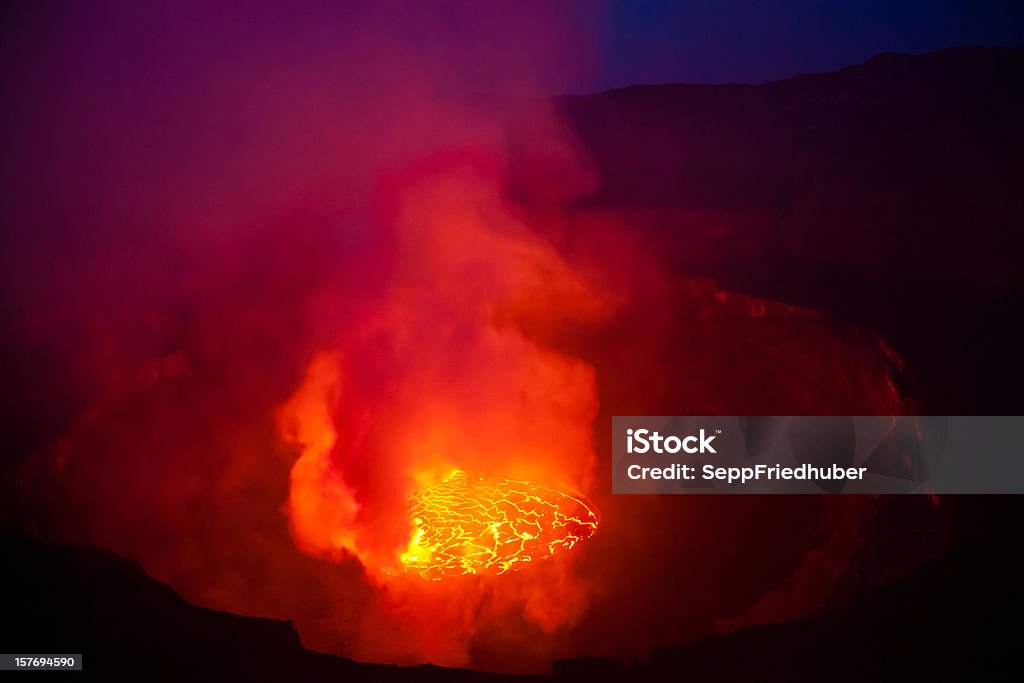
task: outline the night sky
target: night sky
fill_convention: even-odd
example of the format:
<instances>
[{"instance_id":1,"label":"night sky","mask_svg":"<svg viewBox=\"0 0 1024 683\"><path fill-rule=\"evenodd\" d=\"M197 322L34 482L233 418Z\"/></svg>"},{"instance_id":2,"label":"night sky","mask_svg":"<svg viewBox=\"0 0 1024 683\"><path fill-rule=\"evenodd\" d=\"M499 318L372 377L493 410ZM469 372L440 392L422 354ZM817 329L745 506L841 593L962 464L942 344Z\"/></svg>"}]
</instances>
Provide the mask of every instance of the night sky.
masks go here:
<instances>
[{"instance_id":1,"label":"night sky","mask_svg":"<svg viewBox=\"0 0 1024 683\"><path fill-rule=\"evenodd\" d=\"M1024 42L1024 4L1012 2L956 2L948 0L876 0L853 2L848 0L788 1L713 0L674 2L666 0L639 2L620 0L608 3L600 40L600 63L592 78L578 89L596 91L638 83L688 82L693 83L760 83L801 73L830 71L861 62L880 52L919 53L958 45L1015 46Z\"/></svg>"}]
</instances>

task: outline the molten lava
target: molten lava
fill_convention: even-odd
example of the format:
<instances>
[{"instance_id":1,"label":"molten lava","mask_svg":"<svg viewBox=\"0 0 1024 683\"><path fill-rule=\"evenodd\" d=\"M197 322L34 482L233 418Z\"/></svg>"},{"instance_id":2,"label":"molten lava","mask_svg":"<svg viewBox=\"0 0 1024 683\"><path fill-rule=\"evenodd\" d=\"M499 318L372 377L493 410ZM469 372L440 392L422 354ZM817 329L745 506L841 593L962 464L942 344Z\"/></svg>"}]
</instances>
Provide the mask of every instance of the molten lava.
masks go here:
<instances>
[{"instance_id":1,"label":"molten lava","mask_svg":"<svg viewBox=\"0 0 1024 683\"><path fill-rule=\"evenodd\" d=\"M579 542L593 535L598 525L597 513L579 498L530 482L478 475L471 476L460 470L454 470L440 482L420 488L411 495L410 513L414 531L407 550L400 558L404 568L430 580L469 574L499 574L515 569L517 564L541 560L571 549Z\"/></svg>"}]
</instances>

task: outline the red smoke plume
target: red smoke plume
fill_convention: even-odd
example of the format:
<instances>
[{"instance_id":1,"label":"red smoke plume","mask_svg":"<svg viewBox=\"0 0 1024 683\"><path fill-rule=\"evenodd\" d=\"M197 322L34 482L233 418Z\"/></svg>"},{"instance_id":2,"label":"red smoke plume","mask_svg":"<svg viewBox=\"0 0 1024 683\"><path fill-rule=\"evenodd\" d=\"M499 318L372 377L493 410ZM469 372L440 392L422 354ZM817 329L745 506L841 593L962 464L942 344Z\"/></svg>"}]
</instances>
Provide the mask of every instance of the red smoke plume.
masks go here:
<instances>
[{"instance_id":1,"label":"red smoke plume","mask_svg":"<svg viewBox=\"0 0 1024 683\"><path fill-rule=\"evenodd\" d=\"M409 643L422 643L417 659L466 664L466 646L482 617L466 621L463 612L521 610L524 617L546 631L568 623L583 610L585 593L567 558L517 579L474 576L432 587L419 576L403 574L402 555L439 551L428 548L411 549L416 532L409 508L412 494L450 479L453 470L532 482L572 494L587 492L595 464L592 424L597 408L594 368L543 344L532 330L599 317L608 306L596 283L590 282L514 215L503 196L500 160L456 155L422 165L392 181L381 199L392 240L394 270L382 293L365 301L365 307L340 334L337 345L316 355L302 384L278 413L282 432L301 452L293 468L287 509L297 545L306 552L338 561L349 555L358 557L373 581L389 587L401 582L399 611L432 614L427 630L447 634L446 643L419 632ZM552 533L551 520L539 518L547 527L528 533L529 515L494 530L521 542ZM434 608L423 610L422 599L436 600L441 591L463 607L445 624ZM509 597L509 581L518 586L518 597ZM539 561L538 551L522 555Z\"/></svg>"},{"instance_id":2,"label":"red smoke plume","mask_svg":"<svg viewBox=\"0 0 1024 683\"><path fill-rule=\"evenodd\" d=\"M579 65L580 38L560 34L560 11L542 3L497 9L368 3L302 13L244 5L234 10L182 6L113 11L67 7L25 35L21 77L56 84L12 115L21 135L10 156L18 161L12 217L25 230L5 236L4 267L11 353L25 373L14 380L25 435L12 437L29 458L10 470L18 525L38 534L99 545L139 559L147 571L203 605L295 620L307 645L371 660L468 664L475 635L511 642L573 624L587 604L588 586L573 569L577 548L530 568L530 577L471 577L437 586L393 571L410 542L409 495L454 469L531 482L574 497L589 491L596 466L592 426L597 407L594 367L550 343L557 329L605 316L611 300L593 273L578 269L535 231L509 196L510 142L514 136L525 189L555 207L591 182L568 139L533 95L541 74L565 78Z\"/></svg>"}]
</instances>

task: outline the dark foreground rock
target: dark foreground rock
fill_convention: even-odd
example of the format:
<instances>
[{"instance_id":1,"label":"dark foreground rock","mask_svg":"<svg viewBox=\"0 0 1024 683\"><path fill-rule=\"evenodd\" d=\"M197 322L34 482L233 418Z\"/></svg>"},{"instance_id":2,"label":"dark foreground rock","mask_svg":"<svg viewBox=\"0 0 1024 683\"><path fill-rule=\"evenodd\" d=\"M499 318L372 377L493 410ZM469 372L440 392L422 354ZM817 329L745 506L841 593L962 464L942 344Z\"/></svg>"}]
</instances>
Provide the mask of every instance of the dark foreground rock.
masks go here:
<instances>
[{"instance_id":1,"label":"dark foreground rock","mask_svg":"<svg viewBox=\"0 0 1024 683\"><path fill-rule=\"evenodd\" d=\"M680 646L659 648L644 661L628 661L611 656L558 660L552 666L557 680L691 680L944 680L983 676L997 667L1020 667L1013 659L1019 631L1014 625L1023 605L1015 552L1019 545L1019 516L1011 499L976 499L964 505L951 552L892 583L870 590L836 611L789 623L754 627ZM8 652L82 652L86 672L95 677L144 680L313 680L381 681L530 681L543 677L502 675L430 666L404 667L370 664L305 650L290 622L241 616L190 605L167 586L148 577L136 563L89 547L45 543L11 535L3 537L9 590L3 612L3 649ZM976 517L989 517L992 524L980 532Z\"/></svg>"}]
</instances>

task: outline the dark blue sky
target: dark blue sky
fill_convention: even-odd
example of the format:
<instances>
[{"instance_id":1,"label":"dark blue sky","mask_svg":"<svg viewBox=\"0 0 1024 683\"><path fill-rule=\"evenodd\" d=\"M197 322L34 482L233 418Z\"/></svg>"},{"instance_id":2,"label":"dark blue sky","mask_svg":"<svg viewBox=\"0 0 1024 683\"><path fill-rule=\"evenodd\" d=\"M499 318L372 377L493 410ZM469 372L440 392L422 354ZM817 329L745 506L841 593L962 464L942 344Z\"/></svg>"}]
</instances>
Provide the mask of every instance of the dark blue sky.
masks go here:
<instances>
[{"instance_id":1,"label":"dark blue sky","mask_svg":"<svg viewBox=\"0 0 1024 683\"><path fill-rule=\"evenodd\" d=\"M959 45L996 45L1015 46L1024 43L1024 2L958 2L947 0L792 0L762 1L743 0L643 1L611 0L604 11L598 60L589 83L579 85L577 91L600 90L636 83L693 82L763 82L806 72L828 71L864 61L875 54L887 51L917 53ZM581 7L581 21L593 21L593 4L584 2Z\"/></svg>"}]
</instances>

